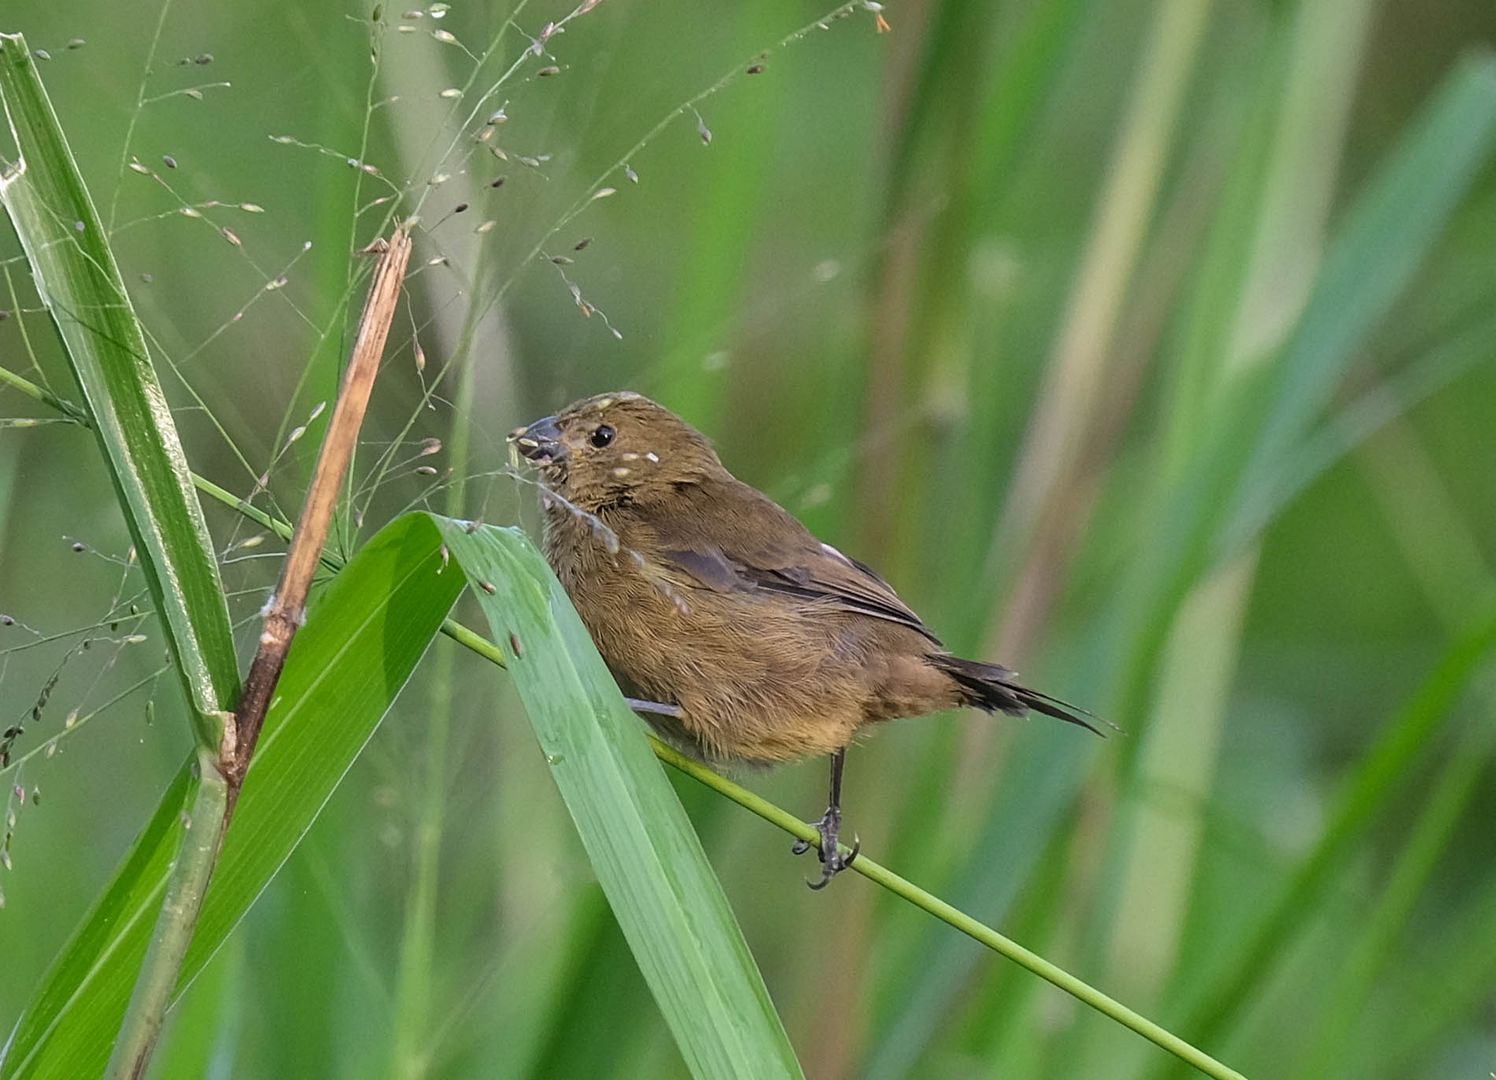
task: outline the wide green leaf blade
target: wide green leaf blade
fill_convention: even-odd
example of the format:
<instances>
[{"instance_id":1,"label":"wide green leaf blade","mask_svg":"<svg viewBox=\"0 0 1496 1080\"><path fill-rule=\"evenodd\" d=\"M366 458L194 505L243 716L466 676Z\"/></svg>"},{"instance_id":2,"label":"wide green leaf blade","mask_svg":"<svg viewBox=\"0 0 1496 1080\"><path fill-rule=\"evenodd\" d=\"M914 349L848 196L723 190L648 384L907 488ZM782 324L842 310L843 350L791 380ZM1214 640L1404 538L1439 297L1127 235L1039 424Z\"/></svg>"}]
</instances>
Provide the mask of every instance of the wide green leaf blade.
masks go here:
<instances>
[{"instance_id":1,"label":"wide green leaf blade","mask_svg":"<svg viewBox=\"0 0 1496 1080\"><path fill-rule=\"evenodd\" d=\"M698 1077L764 1078L802 1075L798 1063L733 914L679 800L561 586L533 544L518 530L488 526L472 532L450 520L445 526L446 545L472 581L497 641L506 643L510 669L552 773L623 933L689 1068Z\"/></svg>"},{"instance_id":2,"label":"wide green leaf blade","mask_svg":"<svg viewBox=\"0 0 1496 1080\"><path fill-rule=\"evenodd\" d=\"M388 710L465 584L460 574L443 566L439 535L425 516L409 515L389 525L367 544L313 603L308 623L297 635L230 828L182 972L181 987L197 974L292 852ZM108 888L54 965L17 1028L0 1064L0 1078L97 1076L106 1061L146 947L195 782L188 762Z\"/></svg>"},{"instance_id":3,"label":"wide green leaf blade","mask_svg":"<svg viewBox=\"0 0 1496 1080\"><path fill-rule=\"evenodd\" d=\"M35 61L20 35L0 35L0 94L21 161L7 167L0 184L0 195L24 248L39 293L58 329L108 467L183 683L201 743L217 752L223 711L233 708L239 681L230 622L211 541L168 403L151 363L143 335L97 213L38 76Z\"/></svg>"}]
</instances>

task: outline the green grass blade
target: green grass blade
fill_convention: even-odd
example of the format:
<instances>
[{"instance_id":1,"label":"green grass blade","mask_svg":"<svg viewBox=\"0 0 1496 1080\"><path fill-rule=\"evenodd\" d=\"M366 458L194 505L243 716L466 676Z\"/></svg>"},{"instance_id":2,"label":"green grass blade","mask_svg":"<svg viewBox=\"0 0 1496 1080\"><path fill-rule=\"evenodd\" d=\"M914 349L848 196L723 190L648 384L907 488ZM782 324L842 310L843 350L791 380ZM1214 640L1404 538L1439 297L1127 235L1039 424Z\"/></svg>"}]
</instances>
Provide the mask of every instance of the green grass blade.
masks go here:
<instances>
[{"instance_id":1,"label":"green grass blade","mask_svg":"<svg viewBox=\"0 0 1496 1080\"><path fill-rule=\"evenodd\" d=\"M1266 522L1264 507L1277 507L1284 474L1295 470L1291 459L1378 318L1384 316L1447 223L1455 201L1467 191L1474 170L1489 156L1496 133L1496 60L1484 53L1466 60L1448 78L1350 208L1336 235L1306 306L1282 350L1270 365L1252 365L1237 379L1226 415L1216 415L1185 473L1158 514L1158 531L1128 586L1134 597L1122 607L1120 636L1129 643L1129 659L1123 670L1116 720L1135 727L1142 721L1158 656L1174 612L1192 583L1218 559L1252 541ZM1375 264L1376 273L1361 272L1366 264Z\"/></svg>"},{"instance_id":2,"label":"green grass blade","mask_svg":"<svg viewBox=\"0 0 1496 1080\"><path fill-rule=\"evenodd\" d=\"M1445 856L1460 825L1468 819L1469 805L1490 762L1491 731L1478 724L1472 726L1445 761L1414 826L1379 894L1334 978L1314 1043L1296 1074L1304 1080L1334 1076L1340 1064L1350 1059L1355 1040L1356 1028L1394 956L1400 938L1409 926L1416 903L1426 890L1441 858Z\"/></svg>"},{"instance_id":3,"label":"green grass blade","mask_svg":"<svg viewBox=\"0 0 1496 1080\"><path fill-rule=\"evenodd\" d=\"M405 516L385 528L350 562L312 606L310 618L295 640L183 966L178 992L201 969L292 852L372 734L418 662L464 584L460 574L443 568L438 537L425 516ZM0 1067L0 1078L97 1076L107 1058L149 936L151 914L159 905L171 861L181 841L183 813L198 786L188 763L110 885L54 965L16 1029Z\"/></svg>"},{"instance_id":4,"label":"green grass blade","mask_svg":"<svg viewBox=\"0 0 1496 1080\"><path fill-rule=\"evenodd\" d=\"M37 290L63 341L159 615L188 702L200 768L207 770L189 808L197 830L184 834L109 1072L124 1076L148 1060L172 992L213 865L227 813L227 786L217 771L225 725L238 693L238 673L231 628L213 547L174 422L105 233L23 38L0 36L0 92L20 160L0 180L0 195L28 258Z\"/></svg>"},{"instance_id":5,"label":"green grass blade","mask_svg":"<svg viewBox=\"0 0 1496 1080\"><path fill-rule=\"evenodd\" d=\"M1303 925L1305 912L1320 910L1319 896L1401 781L1434 740L1435 735L1446 722L1471 679L1496 649L1496 615L1488 617L1456 641L1363 759L1343 789L1321 839L1255 925L1245 946L1234 951L1230 968L1219 974L1177 1027L1194 1038L1209 1042L1228 1026L1278 958L1285 952L1295 929Z\"/></svg>"},{"instance_id":6,"label":"green grass blade","mask_svg":"<svg viewBox=\"0 0 1496 1080\"><path fill-rule=\"evenodd\" d=\"M984 857L970 861L942 894L989 925L1002 925L1063 822L1098 750L1077 749L1072 733L1058 727L1029 729L993 783L997 793L991 812L968 842L971 850L981 852ZM984 957L961 940L933 926L923 930L898 960L891 982L901 991L889 1016L880 1020L880 1037L862 1065L860 1074L870 1080L887 1080L910 1075L922 1050L933 1041Z\"/></svg>"},{"instance_id":7,"label":"green grass blade","mask_svg":"<svg viewBox=\"0 0 1496 1080\"><path fill-rule=\"evenodd\" d=\"M0 195L24 248L39 293L58 329L114 484L194 716L199 741L217 753L221 720L216 714L231 708L238 691L238 674L229 618L210 538L168 403L152 366L143 335L97 213L36 71L36 62L21 35L0 35L0 93L21 160L0 178Z\"/></svg>"},{"instance_id":8,"label":"green grass blade","mask_svg":"<svg viewBox=\"0 0 1496 1080\"><path fill-rule=\"evenodd\" d=\"M1392 1038L1385 1041L1369 1038L1355 1047L1352 1068L1340 1070L1342 1075L1353 1077L1367 1076L1374 1069L1384 1069L1387 1076L1411 1076L1427 1066L1430 1054L1450 1044L1450 1028L1486 1007L1496 978L1496 873L1488 873L1472 898L1445 920L1436 940L1426 948L1427 962L1423 972L1398 996L1396 1016L1402 1021L1393 1025Z\"/></svg>"},{"instance_id":9,"label":"green grass blade","mask_svg":"<svg viewBox=\"0 0 1496 1080\"><path fill-rule=\"evenodd\" d=\"M1241 520L1248 529L1262 521L1256 502L1270 495L1287 461L1325 407L1362 341L1406 287L1496 145L1496 56L1484 51L1467 57L1453 70L1389 159L1346 215L1302 315L1277 364L1273 404L1247 466Z\"/></svg>"},{"instance_id":10,"label":"green grass blade","mask_svg":"<svg viewBox=\"0 0 1496 1080\"><path fill-rule=\"evenodd\" d=\"M554 777L621 928L691 1071L698 1077L766 1077L802 1075L798 1063L727 901L678 799L560 585L532 543L518 530L485 527L471 533L449 522L445 542L472 581L497 640L509 643L510 669Z\"/></svg>"}]
</instances>

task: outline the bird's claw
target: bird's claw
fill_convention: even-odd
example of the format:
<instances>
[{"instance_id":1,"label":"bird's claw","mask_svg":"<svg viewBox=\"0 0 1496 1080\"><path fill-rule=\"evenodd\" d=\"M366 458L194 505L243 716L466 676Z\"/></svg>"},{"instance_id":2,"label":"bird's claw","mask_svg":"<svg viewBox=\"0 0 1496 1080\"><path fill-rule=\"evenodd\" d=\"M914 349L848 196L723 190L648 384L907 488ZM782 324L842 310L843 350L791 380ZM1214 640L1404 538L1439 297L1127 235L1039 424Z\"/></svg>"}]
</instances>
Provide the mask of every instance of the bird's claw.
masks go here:
<instances>
[{"instance_id":1,"label":"bird's claw","mask_svg":"<svg viewBox=\"0 0 1496 1080\"><path fill-rule=\"evenodd\" d=\"M818 835L818 842L798 838L792 847L792 852L797 855L802 854L816 845L822 865L822 874L819 881L806 880L808 887L815 891L824 888L834 876L852 865L860 851L860 838L855 836L850 850L844 855L841 850L838 838L840 823L840 808L830 807L820 821L812 823Z\"/></svg>"},{"instance_id":2,"label":"bird's claw","mask_svg":"<svg viewBox=\"0 0 1496 1080\"><path fill-rule=\"evenodd\" d=\"M822 890L835 875L852 866L860 851L860 838L855 836L850 849L846 854L842 853L839 846L834 848L831 858L822 857L822 875L819 881L806 881L807 886L814 891Z\"/></svg>"}]
</instances>

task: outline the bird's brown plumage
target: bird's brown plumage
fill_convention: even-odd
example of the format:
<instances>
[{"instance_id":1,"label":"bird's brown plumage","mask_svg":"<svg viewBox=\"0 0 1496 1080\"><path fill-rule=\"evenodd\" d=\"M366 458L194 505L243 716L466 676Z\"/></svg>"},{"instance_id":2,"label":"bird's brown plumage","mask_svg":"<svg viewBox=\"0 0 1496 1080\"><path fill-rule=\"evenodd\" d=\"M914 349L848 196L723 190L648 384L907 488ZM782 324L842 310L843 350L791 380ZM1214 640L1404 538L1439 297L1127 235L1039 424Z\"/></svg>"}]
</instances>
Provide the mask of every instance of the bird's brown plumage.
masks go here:
<instances>
[{"instance_id":1,"label":"bird's brown plumage","mask_svg":"<svg viewBox=\"0 0 1496 1080\"><path fill-rule=\"evenodd\" d=\"M680 708L679 718L650 717L667 736L706 759L768 764L841 750L867 725L965 704L1019 714L1030 708L1090 727L1078 710L1017 684L1008 669L953 657L876 572L823 543L775 502L727 472L706 438L668 410L637 394L619 392L586 399L511 435L522 454L541 464L548 490L543 494L546 554L610 668L628 692Z\"/></svg>"}]
</instances>

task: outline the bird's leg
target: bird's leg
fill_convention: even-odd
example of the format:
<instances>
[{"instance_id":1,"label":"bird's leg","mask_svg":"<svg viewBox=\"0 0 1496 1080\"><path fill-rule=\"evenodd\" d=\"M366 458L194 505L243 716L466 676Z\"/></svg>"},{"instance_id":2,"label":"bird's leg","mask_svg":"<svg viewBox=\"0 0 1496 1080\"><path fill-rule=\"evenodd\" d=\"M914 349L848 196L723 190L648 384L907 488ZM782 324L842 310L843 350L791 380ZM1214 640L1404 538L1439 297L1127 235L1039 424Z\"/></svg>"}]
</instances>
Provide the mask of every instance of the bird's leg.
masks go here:
<instances>
[{"instance_id":1,"label":"bird's leg","mask_svg":"<svg viewBox=\"0 0 1496 1080\"><path fill-rule=\"evenodd\" d=\"M843 857L839 845L839 831L841 823L840 798L846 748L841 748L832 755L830 789L827 809L820 821L812 823L819 835L819 850L822 867L822 876L819 882L807 882L812 889L821 889L838 873L852 865L860 849L860 842L855 836L850 852ZM802 854L812 846L807 840L797 840L792 849L795 854Z\"/></svg>"},{"instance_id":2,"label":"bird's leg","mask_svg":"<svg viewBox=\"0 0 1496 1080\"><path fill-rule=\"evenodd\" d=\"M683 715L680 706L646 700L627 697L625 699L632 711L638 714L660 715L678 719Z\"/></svg>"}]
</instances>

